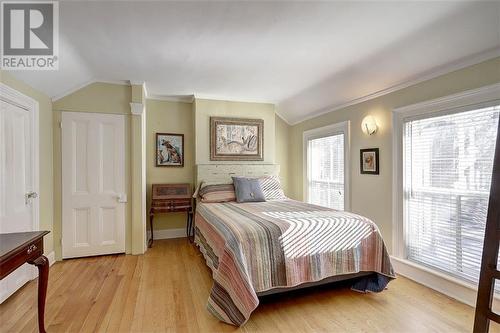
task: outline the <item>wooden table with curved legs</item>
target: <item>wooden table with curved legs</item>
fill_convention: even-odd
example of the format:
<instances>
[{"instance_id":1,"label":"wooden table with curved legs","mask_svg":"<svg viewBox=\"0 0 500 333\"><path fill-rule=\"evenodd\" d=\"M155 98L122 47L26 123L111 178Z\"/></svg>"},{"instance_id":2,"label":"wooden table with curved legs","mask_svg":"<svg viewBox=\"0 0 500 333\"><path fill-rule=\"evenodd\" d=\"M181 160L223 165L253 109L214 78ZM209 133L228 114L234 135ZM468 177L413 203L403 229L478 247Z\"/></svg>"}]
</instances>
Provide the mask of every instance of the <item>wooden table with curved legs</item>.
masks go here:
<instances>
[{"instance_id":1,"label":"wooden table with curved legs","mask_svg":"<svg viewBox=\"0 0 500 333\"><path fill-rule=\"evenodd\" d=\"M49 267L49 261L43 254L43 237L50 231L39 231L35 232L25 232L0 234L0 281L21 266L26 263L34 265L38 268L39 273L38 286L38 320L39 332L45 333L44 317L46 296L48 283Z\"/></svg>"}]
</instances>

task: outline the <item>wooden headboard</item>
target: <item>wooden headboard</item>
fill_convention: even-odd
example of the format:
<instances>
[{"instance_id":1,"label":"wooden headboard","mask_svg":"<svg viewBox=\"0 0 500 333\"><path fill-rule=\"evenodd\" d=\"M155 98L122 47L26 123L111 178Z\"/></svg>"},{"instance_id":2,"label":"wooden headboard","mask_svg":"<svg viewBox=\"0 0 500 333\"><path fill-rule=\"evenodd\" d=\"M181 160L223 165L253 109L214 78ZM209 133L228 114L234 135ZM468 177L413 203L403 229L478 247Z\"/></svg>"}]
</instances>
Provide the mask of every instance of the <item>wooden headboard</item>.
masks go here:
<instances>
[{"instance_id":1,"label":"wooden headboard","mask_svg":"<svg viewBox=\"0 0 500 333\"><path fill-rule=\"evenodd\" d=\"M213 184L223 184L232 183L232 176L261 177L259 176L274 175L279 176L280 166L276 164L198 164L196 167L196 187L202 182Z\"/></svg>"}]
</instances>

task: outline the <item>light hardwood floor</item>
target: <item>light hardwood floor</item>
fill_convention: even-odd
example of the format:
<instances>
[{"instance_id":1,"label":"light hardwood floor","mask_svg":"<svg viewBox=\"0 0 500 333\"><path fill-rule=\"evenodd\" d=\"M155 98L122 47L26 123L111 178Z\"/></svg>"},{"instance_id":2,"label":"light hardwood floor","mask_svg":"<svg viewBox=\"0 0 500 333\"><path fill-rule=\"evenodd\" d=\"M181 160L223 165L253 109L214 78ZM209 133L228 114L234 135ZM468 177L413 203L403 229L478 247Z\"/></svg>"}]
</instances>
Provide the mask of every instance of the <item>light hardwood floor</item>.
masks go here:
<instances>
[{"instance_id":1,"label":"light hardwood floor","mask_svg":"<svg viewBox=\"0 0 500 333\"><path fill-rule=\"evenodd\" d=\"M362 294L351 291L347 286L333 285L264 298L246 325L239 328L221 323L207 312L205 307L212 281L211 274L198 250L185 239L155 241L154 247L142 256L118 255L68 260L57 263L51 267L46 312L46 325L48 332L129 332L231 332L235 331L250 332L471 332L474 309L402 277L389 284L389 289L379 294ZM0 306L0 332L33 332L37 331L36 314L36 280L29 283ZM497 325L490 331L500 332Z\"/></svg>"}]
</instances>

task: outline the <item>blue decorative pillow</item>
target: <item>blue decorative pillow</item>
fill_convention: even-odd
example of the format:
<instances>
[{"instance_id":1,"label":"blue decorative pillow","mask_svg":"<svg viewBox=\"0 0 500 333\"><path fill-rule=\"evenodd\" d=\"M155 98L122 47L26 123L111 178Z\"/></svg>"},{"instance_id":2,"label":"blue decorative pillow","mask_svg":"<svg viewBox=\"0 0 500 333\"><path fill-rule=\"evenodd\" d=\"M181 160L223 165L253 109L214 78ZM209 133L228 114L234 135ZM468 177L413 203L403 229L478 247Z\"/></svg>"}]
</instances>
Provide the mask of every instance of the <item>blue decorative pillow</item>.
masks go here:
<instances>
[{"instance_id":1,"label":"blue decorative pillow","mask_svg":"<svg viewBox=\"0 0 500 333\"><path fill-rule=\"evenodd\" d=\"M232 177L235 190L236 198L237 202L241 203L244 202L261 202L266 201L264 194L261 188L260 182L258 178L236 177Z\"/></svg>"}]
</instances>

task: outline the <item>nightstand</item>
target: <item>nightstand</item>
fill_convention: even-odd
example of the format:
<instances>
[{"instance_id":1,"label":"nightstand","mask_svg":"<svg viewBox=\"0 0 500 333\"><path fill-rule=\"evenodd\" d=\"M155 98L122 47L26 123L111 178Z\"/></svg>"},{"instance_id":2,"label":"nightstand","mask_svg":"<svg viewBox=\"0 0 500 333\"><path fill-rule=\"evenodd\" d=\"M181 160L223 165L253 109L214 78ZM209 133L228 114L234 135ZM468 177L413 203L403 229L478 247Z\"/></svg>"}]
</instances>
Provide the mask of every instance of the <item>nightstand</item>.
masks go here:
<instances>
[{"instance_id":1,"label":"nightstand","mask_svg":"<svg viewBox=\"0 0 500 333\"><path fill-rule=\"evenodd\" d=\"M148 242L148 247L152 247L154 238L153 233L153 222L155 214L163 213L186 212L187 218L186 235L190 241L193 233L193 214L192 193L190 184L152 184L152 198L151 207L149 212L151 235L151 237Z\"/></svg>"}]
</instances>

